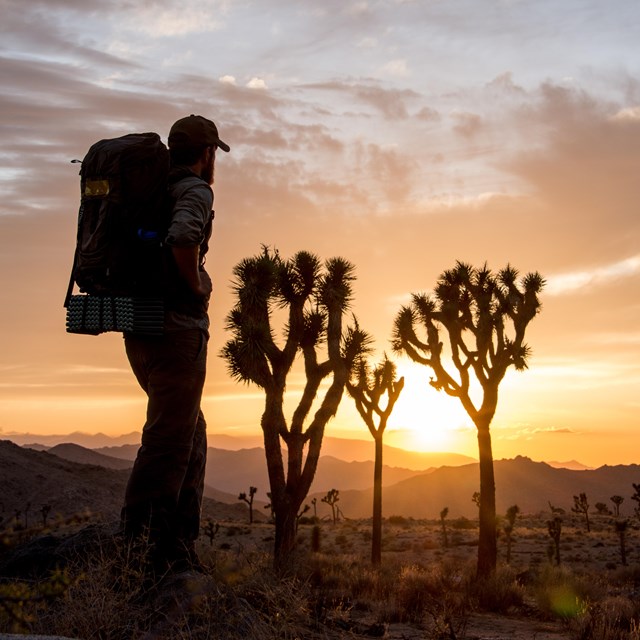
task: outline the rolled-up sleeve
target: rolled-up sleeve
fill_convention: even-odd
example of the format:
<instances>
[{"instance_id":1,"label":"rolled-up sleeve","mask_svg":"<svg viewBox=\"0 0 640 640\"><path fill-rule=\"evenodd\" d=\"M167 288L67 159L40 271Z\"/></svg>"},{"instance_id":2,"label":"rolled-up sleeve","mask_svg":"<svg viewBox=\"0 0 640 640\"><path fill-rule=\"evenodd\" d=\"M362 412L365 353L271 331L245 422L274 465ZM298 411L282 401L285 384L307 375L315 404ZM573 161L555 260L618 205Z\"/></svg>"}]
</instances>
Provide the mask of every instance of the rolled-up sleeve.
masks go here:
<instances>
[{"instance_id":1,"label":"rolled-up sleeve","mask_svg":"<svg viewBox=\"0 0 640 640\"><path fill-rule=\"evenodd\" d=\"M213 194L211 188L205 183L200 181L183 190L177 197L166 239L166 244L177 247L198 245L204 240L204 231L210 219L213 202Z\"/></svg>"}]
</instances>

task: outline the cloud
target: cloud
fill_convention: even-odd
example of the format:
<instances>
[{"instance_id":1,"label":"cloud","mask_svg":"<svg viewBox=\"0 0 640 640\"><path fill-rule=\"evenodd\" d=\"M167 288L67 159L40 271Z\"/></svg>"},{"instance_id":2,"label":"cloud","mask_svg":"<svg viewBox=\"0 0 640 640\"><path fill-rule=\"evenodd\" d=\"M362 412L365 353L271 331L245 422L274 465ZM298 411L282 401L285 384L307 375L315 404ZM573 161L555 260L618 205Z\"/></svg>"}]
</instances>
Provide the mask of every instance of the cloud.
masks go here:
<instances>
[{"instance_id":1,"label":"cloud","mask_svg":"<svg viewBox=\"0 0 640 640\"><path fill-rule=\"evenodd\" d=\"M619 111L612 116L612 120L626 122L624 121L636 122L640 121L640 106L635 106L633 107L628 107L620 109Z\"/></svg>"},{"instance_id":2,"label":"cloud","mask_svg":"<svg viewBox=\"0 0 640 640\"><path fill-rule=\"evenodd\" d=\"M579 432L569 428L553 427L549 427L547 428L538 428L531 430L531 433L536 434L578 434Z\"/></svg>"},{"instance_id":3,"label":"cloud","mask_svg":"<svg viewBox=\"0 0 640 640\"><path fill-rule=\"evenodd\" d=\"M629 258L607 265L594 267L589 270L580 271L548 276L545 293L552 296L563 295L570 293L593 293L593 288L607 286L612 282L640 276L640 253Z\"/></svg>"},{"instance_id":4,"label":"cloud","mask_svg":"<svg viewBox=\"0 0 640 640\"><path fill-rule=\"evenodd\" d=\"M405 78L411 75L409 70L407 61L404 59L396 59L388 62L381 68L382 73L396 77Z\"/></svg>"},{"instance_id":5,"label":"cloud","mask_svg":"<svg viewBox=\"0 0 640 640\"><path fill-rule=\"evenodd\" d=\"M333 81L329 82L304 85L301 88L343 94L349 98L367 106L372 107L386 118L390 120L406 120L409 116L409 110L408 105L420 98L420 94L410 89L395 89L382 86L376 81Z\"/></svg>"},{"instance_id":6,"label":"cloud","mask_svg":"<svg viewBox=\"0 0 640 640\"><path fill-rule=\"evenodd\" d=\"M264 79L257 77L253 77L246 84L247 88L252 89L265 90L267 89L267 85Z\"/></svg>"}]
</instances>

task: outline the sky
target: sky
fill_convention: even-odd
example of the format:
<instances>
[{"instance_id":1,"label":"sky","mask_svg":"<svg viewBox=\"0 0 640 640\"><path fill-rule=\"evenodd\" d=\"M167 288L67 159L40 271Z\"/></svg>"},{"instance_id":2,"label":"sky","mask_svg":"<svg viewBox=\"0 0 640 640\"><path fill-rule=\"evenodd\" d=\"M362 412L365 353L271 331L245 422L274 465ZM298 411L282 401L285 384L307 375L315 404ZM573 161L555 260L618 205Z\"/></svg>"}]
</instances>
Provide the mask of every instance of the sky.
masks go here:
<instances>
[{"instance_id":1,"label":"sky","mask_svg":"<svg viewBox=\"0 0 640 640\"><path fill-rule=\"evenodd\" d=\"M164 140L173 121L194 112L213 119L232 152L217 155L214 234L207 266L214 280L208 377L203 404L210 433L258 434L263 398L260 389L232 381L218 352L229 337L223 320L234 303L230 287L234 265L269 244L288 257L301 250L352 261L357 274L351 311L375 338L376 355L389 354L393 319L412 293L432 290L440 274L460 261L497 270L509 264L524 274L538 270L546 280L541 313L528 328L529 370L507 373L491 429L495 459L525 454L535 460L577 460L589 465L640 463L640 215L640 51L634 26L640 21L638 0L327 0L323 2L271 0L109 0L1 0L0 80L0 437L19 432L48 434L76 431L116 435L140 429L146 402L128 367L120 335L84 336L66 334L63 305L75 242L79 191L78 164L93 141L136 131L158 131ZM390 422L384 442L407 448L478 455L475 431L458 403L428 387L429 371L396 358L407 384ZM346 396L327 434L366 439L371 437ZM293 400L302 387L299 375L287 388Z\"/></svg>"}]
</instances>

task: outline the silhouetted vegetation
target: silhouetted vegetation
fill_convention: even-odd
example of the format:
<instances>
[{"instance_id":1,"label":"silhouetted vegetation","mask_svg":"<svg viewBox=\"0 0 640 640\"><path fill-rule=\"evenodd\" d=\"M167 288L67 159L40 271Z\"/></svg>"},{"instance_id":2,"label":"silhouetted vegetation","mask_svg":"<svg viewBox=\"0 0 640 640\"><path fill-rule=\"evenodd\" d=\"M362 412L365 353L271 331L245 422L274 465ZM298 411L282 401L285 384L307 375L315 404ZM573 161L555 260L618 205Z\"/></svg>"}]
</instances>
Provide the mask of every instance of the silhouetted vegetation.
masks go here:
<instances>
[{"instance_id":1,"label":"silhouetted vegetation","mask_svg":"<svg viewBox=\"0 0 640 640\"><path fill-rule=\"evenodd\" d=\"M447 532L446 519L448 515L449 511L448 507L446 507L441 510L440 514L440 518L442 530L443 538L443 545L446 549L449 545L448 535Z\"/></svg>"},{"instance_id":2,"label":"silhouetted vegetation","mask_svg":"<svg viewBox=\"0 0 640 640\"><path fill-rule=\"evenodd\" d=\"M337 519L337 512L336 505L339 500L339 490L333 488L329 490L325 496L321 498L321 501L329 505L331 509L332 513L332 521L335 526Z\"/></svg>"},{"instance_id":3,"label":"silhouetted vegetation","mask_svg":"<svg viewBox=\"0 0 640 640\"><path fill-rule=\"evenodd\" d=\"M619 495L613 495L615 496L611 496L610 500L614 505L615 512L615 516L618 517L620 516L620 508L622 504L624 501L624 497L623 497Z\"/></svg>"},{"instance_id":4,"label":"silhouetted vegetation","mask_svg":"<svg viewBox=\"0 0 640 640\"><path fill-rule=\"evenodd\" d=\"M621 560L622 565L627 566L626 543L626 535L629 523L627 519L623 520L616 520L614 523L614 528L619 537Z\"/></svg>"},{"instance_id":5,"label":"silhouetted vegetation","mask_svg":"<svg viewBox=\"0 0 640 640\"><path fill-rule=\"evenodd\" d=\"M507 509L506 516L506 521L503 526L505 534L507 547L506 563L510 565L511 557L512 537L513 529L514 529L517 516L520 512L518 505L512 505Z\"/></svg>"},{"instance_id":6,"label":"silhouetted vegetation","mask_svg":"<svg viewBox=\"0 0 640 640\"><path fill-rule=\"evenodd\" d=\"M560 553L560 542L562 530L562 519L557 516L547 522L548 532L553 542L553 547L551 547L550 559L555 557L555 563L559 566L561 562Z\"/></svg>"},{"instance_id":7,"label":"silhouetted vegetation","mask_svg":"<svg viewBox=\"0 0 640 640\"><path fill-rule=\"evenodd\" d=\"M249 490L249 498L245 492L241 492L238 497L238 501L239 500L243 501L248 504L249 508L249 520L250 524L253 524L253 505L254 497L257 491L256 487L251 486Z\"/></svg>"},{"instance_id":8,"label":"silhouetted vegetation","mask_svg":"<svg viewBox=\"0 0 640 640\"><path fill-rule=\"evenodd\" d=\"M234 269L235 306L227 317L227 328L233 336L221 351L232 377L239 381L255 384L265 391L265 406L261 421L270 486L271 502L275 520L274 562L279 565L288 558L295 545L296 518L315 474L326 424L336 414L350 371L366 345L367 336L357 328L344 329L343 319L351 301L354 267L344 259L334 258L322 264L316 256L302 250L288 260L265 247L261 254L241 261ZM304 361L305 387L289 422L285 416L284 407L287 379L299 353ZM285 316L283 346L277 346L273 324L275 309L283 309ZM282 443L287 449L286 467L282 453ZM319 398L319 408L311 415L314 402ZM328 383L320 399L322 383Z\"/></svg>"},{"instance_id":9,"label":"silhouetted vegetation","mask_svg":"<svg viewBox=\"0 0 640 640\"><path fill-rule=\"evenodd\" d=\"M490 426L497 407L499 386L510 365L520 371L526 369L530 350L524 341L525 330L541 309L539 295L545 284L541 274L531 272L519 281L517 271L509 266L494 274L485 266L478 269L459 261L454 268L443 273L439 278L432 297L413 293L411 304L402 308L396 318L393 336L394 351L407 354L414 361L429 367L435 372L430 385L458 399L477 428L480 474L480 490L479 537L477 570L479 576L486 576L495 571L497 561L495 486ZM481 404L472 398L471 376L480 383ZM446 342L451 349L450 358L454 371L445 365L443 347ZM424 337L417 336L418 326L423 329Z\"/></svg>"},{"instance_id":10,"label":"silhouetted vegetation","mask_svg":"<svg viewBox=\"0 0 640 640\"><path fill-rule=\"evenodd\" d=\"M396 365L385 356L382 362L372 369L365 357L358 358L347 382L347 391L354 400L358 411L375 441L373 497L372 539L372 564L377 565L381 563L382 533L382 480L383 458L383 436L390 416L404 386L404 378L396 379ZM386 396L386 406L380 405Z\"/></svg>"},{"instance_id":11,"label":"silhouetted vegetation","mask_svg":"<svg viewBox=\"0 0 640 640\"><path fill-rule=\"evenodd\" d=\"M587 532L591 532L589 516L589 511L590 507L586 493L582 492L578 495L574 495L573 498L574 504L571 510L575 513L582 514L584 515L587 529Z\"/></svg>"}]
</instances>

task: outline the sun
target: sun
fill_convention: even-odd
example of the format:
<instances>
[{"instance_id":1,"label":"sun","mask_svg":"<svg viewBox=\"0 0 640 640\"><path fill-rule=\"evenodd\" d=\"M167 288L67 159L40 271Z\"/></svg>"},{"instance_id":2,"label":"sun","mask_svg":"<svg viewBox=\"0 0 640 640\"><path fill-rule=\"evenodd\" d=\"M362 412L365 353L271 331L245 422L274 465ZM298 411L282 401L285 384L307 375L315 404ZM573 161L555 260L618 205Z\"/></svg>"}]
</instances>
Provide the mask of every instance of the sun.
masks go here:
<instances>
[{"instance_id":1,"label":"sun","mask_svg":"<svg viewBox=\"0 0 640 640\"><path fill-rule=\"evenodd\" d=\"M457 399L436 390L429 384L431 373L429 369L405 359L396 361L398 378L403 376L405 381L403 390L390 417L384 439L388 444L416 451L439 452L460 452L461 448L468 449L470 430L475 431L471 421Z\"/></svg>"}]
</instances>

